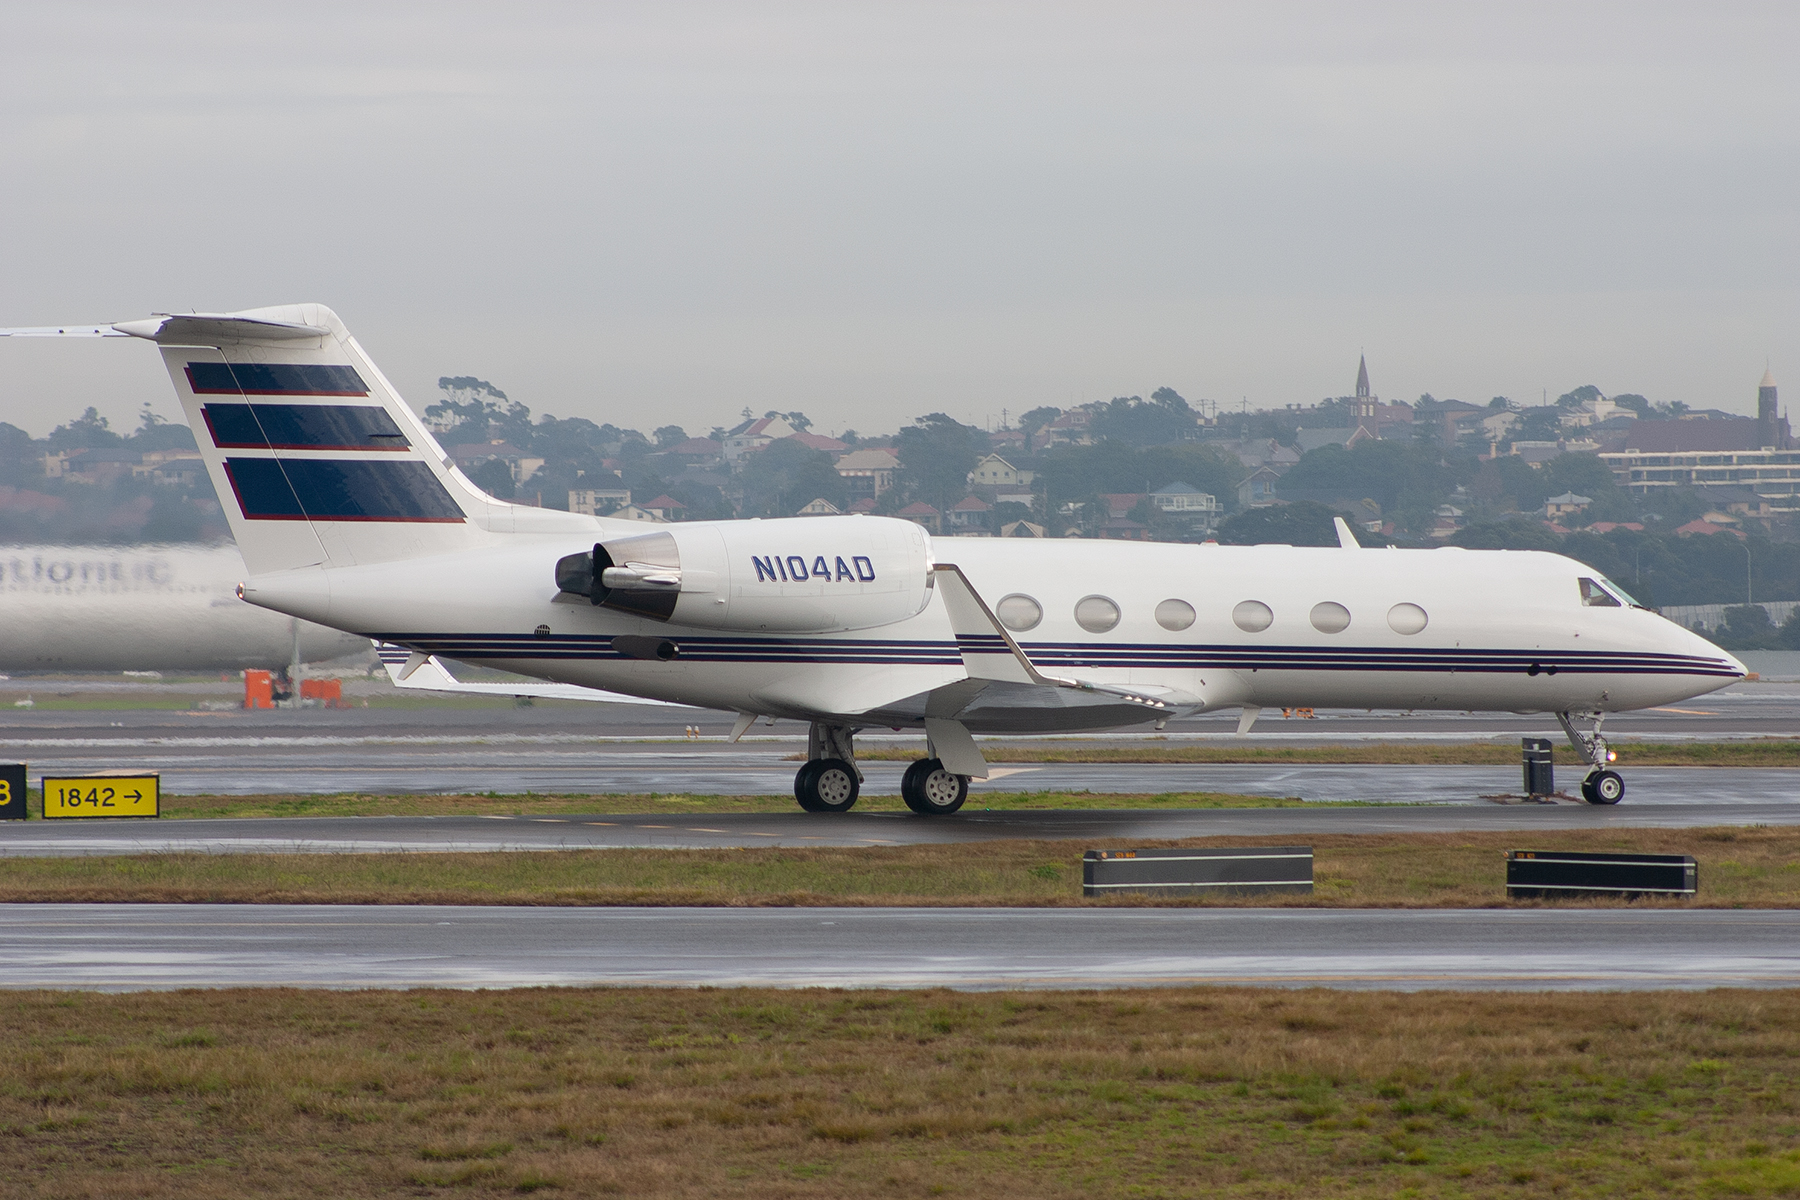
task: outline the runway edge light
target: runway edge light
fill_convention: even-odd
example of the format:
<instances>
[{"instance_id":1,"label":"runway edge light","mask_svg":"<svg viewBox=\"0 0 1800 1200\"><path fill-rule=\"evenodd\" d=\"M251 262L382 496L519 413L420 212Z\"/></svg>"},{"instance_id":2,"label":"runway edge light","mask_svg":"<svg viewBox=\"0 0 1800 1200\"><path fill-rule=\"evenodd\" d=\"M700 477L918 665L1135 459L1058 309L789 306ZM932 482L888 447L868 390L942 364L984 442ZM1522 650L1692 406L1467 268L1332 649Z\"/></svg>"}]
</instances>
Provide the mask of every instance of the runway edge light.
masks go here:
<instances>
[{"instance_id":1,"label":"runway edge light","mask_svg":"<svg viewBox=\"0 0 1800 1200\"><path fill-rule=\"evenodd\" d=\"M160 816L160 775L133 775L62 777L44 776L41 781L45 819L64 819L138 817L154 818Z\"/></svg>"},{"instance_id":2,"label":"runway edge light","mask_svg":"<svg viewBox=\"0 0 1800 1200\"><path fill-rule=\"evenodd\" d=\"M0 764L0 820L23 820L27 818L27 764Z\"/></svg>"}]
</instances>

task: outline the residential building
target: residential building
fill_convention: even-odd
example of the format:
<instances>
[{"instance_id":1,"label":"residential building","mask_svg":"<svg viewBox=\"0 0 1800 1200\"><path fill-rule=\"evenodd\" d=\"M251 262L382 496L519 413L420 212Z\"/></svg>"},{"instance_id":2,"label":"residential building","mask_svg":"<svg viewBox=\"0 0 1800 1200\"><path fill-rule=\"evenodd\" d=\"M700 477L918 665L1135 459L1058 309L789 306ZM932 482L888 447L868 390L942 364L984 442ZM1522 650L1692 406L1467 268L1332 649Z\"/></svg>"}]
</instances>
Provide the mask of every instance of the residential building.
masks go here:
<instances>
[{"instance_id":1,"label":"residential building","mask_svg":"<svg viewBox=\"0 0 1800 1200\"><path fill-rule=\"evenodd\" d=\"M656 513L637 505L629 504L603 515L609 519L634 521L648 523L665 523L665 519Z\"/></svg>"},{"instance_id":2,"label":"residential building","mask_svg":"<svg viewBox=\"0 0 1800 1200\"><path fill-rule=\"evenodd\" d=\"M1549 498L1546 502L1545 516L1552 519L1580 513L1593 503L1591 498L1570 492Z\"/></svg>"},{"instance_id":3,"label":"residential building","mask_svg":"<svg viewBox=\"0 0 1800 1200\"><path fill-rule=\"evenodd\" d=\"M1625 450L1649 453L1711 453L1758 450L1764 433L1759 420L1748 417L1722 415L1705 417L1691 416L1675 419L1640 420L1633 425L1625 439Z\"/></svg>"},{"instance_id":4,"label":"residential building","mask_svg":"<svg viewBox=\"0 0 1800 1200\"><path fill-rule=\"evenodd\" d=\"M667 448L660 453L690 466L703 466L721 461L723 453L723 444L711 438L698 437L688 439Z\"/></svg>"},{"instance_id":5,"label":"residential building","mask_svg":"<svg viewBox=\"0 0 1800 1200\"><path fill-rule=\"evenodd\" d=\"M794 441L811 449L826 452L835 455L848 451L848 444L834 438L805 431L800 431L788 436L787 440Z\"/></svg>"},{"instance_id":6,"label":"residential building","mask_svg":"<svg viewBox=\"0 0 1800 1200\"><path fill-rule=\"evenodd\" d=\"M1105 522L1098 531L1098 537L1107 540L1120 540L1149 541L1151 537L1149 526L1123 517L1116 517Z\"/></svg>"},{"instance_id":7,"label":"residential building","mask_svg":"<svg viewBox=\"0 0 1800 1200\"><path fill-rule=\"evenodd\" d=\"M1138 505L1146 499L1146 493L1124 493L1120 494L1101 494L1100 499L1107 507L1107 519L1118 519L1127 517Z\"/></svg>"},{"instance_id":8,"label":"residential building","mask_svg":"<svg viewBox=\"0 0 1800 1200\"><path fill-rule=\"evenodd\" d=\"M1433 524L1427 536L1436 539L1443 539L1449 537L1465 526L1466 518L1462 509L1450 504L1446 504L1436 507Z\"/></svg>"},{"instance_id":9,"label":"residential building","mask_svg":"<svg viewBox=\"0 0 1800 1200\"><path fill-rule=\"evenodd\" d=\"M888 448L870 448L850 451L839 456L835 464L837 473L845 480L850 496L854 499L866 498L874 500L892 488L899 463L894 451Z\"/></svg>"},{"instance_id":10,"label":"residential building","mask_svg":"<svg viewBox=\"0 0 1800 1200\"><path fill-rule=\"evenodd\" d=\"M204 462L198 451L189 448L146 452L141 455L140 463L130 468L135 477L146 478L159 485L193 486L206 477Z\"/></svg>"},{"instance_id":11,"label":"residential building","mask_svg":"<svg viewBox=\"0 0 1800 1200\"><path fill-rule=\"evenodd\" d=\"M897 517L918 523L934 534L941 534L943 530L943 517L938 509L922 501L917 501L896 512Z\"/></svg>"},{"instance_id":12,"label":"residential building","mask_svg":"<svg viewBox=\"0 0 1800 1200\"><path fill-rule=\"evenodd\" d=\"M980 459L966 479L970 487L988 487L998 489L1022 489L1028 492L1035 475L1030 471L1021 471L1005 458L998 454L990 454Z\"/></svg>"},{"instance_id":13,"label":"residential building","mask_svg":"<svg viewBox=\"0 0 1800 1200\"><path fill-rule=\"evenodd\" d=\"M993 506L978 497L970 495L957 502L945 513L944 532L954 536L991 536L990 521Z\"/></svg>"},{"instance_id":14,"label":"residential building","mask_svg":"<svg viewBox=\"0 0 1800 1200\"><path fill-rule=\"evenodd\" d=\"M797 511L794 515L802 517L841 515L841 510L823 497L817 497Z\"/></svg>"},{"instance_id":15,"label":"residential building","mask_svg":"<svg viewBox=\"0 0 1800 1200\"><path fill-rule=\"evenodd\" d=\"M1092 417L1091 407L1084 406L1064 412L1037 432L1034 449L1046 449L1061 445L1074 445L1083 446L1093 444L1089 428Z\"/></svg>"},{"instance_id":16,"label":"residential building","mask_svg":"<svg viewBox=\"0 0 1800 1200\"><path fill-rule=\"evenodd\" d=\"M775 439L792 436L799 431L783 417L776 416L747 420L726 434L722 451L724 461L735 466L748 454L765 447Z\"/></svg>"},{"instance_id":17,"label":"residential building","mask_svg":"<svg viewBox=\"0 0 1800 1200\"><path fill-rule=\"evenodd\" d=\"M79 449L44 455L44 471L47 478L64 478L74 482L95 485L108 485L121 478L133 475L141 464L142 456L135 452L113 449Z\"/></svg>"},{"instance_id":18,"label":"residential building","mask_svg":"<svg viewBox=\"0 0 1800 1200\"><path fill-rule=\"evenodd\" d=\"M1722 533L1730 533L1742 539L1746 536L1742 531L1734 528L1702 518L1691 521L1675 529L1676 536L1684 538L1697 535L1706 536Z\"/></svg>"},{"instance_id":19,"label":"residential building","mask_svg":"<svg viewBox=\"0 0 1800 1200\"><path fill-rule=\"evenodd\" d=\"M1272 466L1263 466L1254 471L1239 485L1239 508L1262 507L1277 503L1276 488L1280 475Z\"/></svg>"},{"instance_id":20,"label":"residential building","mask_svg":"<svg viewBox=\"0 0 1800 1200\"><path fill-rule=\"evenodd\" d=\"M680 515L686 507L682 502L664 493L651 500L642 502L641 507L662 521L675 521L680 519Z\"/></svg>"},{"instance_id":21,"label":"residential building","mask_svg":"<svg viewBox=\"0 0 1800 1200\"><path fill-rule=\"evenodd\" d=\"M568 510L573 513L588 515L607 515L619 508L630 504L630 493L629 489L592 488L570 490L568 494Z\"/></svg>"},{"instance_id":22,"label":"residential building","mask_svg":"<svg viewBox=\"0 0 1800 1200\"><path fill-rule=\"evenodd\" d=\"M1464 433L1481 427L1481 422L1491 414L1488 409L1456 400L1443 400L1421 401L1415 412L1415 425L1420 422L1434 426L1438 442L1445 447L1453 447Z\"/></svg>"},{"instance_id":23,"label":"residential building","mask_svg":"<svg viewBox=\"0 0 1800 1200\"><path fill-rule=\"evenodd\" d=\"M486 443L474 443L451 446L446 449L448 456L466 473L496 459L505 461L515 485L521 484L530 479L545 462L544 458L532 455L505 441L496 439Z\"/></svg>"},{"instance_id":24,"label":"residential building","mask_svg":"<svg viewBox=\"0 0 1800 1200\"><path fill-rule=\"evenodd\" d=\"M1003 538L1045 538L1047 534L1045 526L1022 520L1008 523L1002 526L999 535Z\"/></svg>"},{"instance_id":25,"label":"residential building","mask_svg":"<svg viewBox=\"0 0 1800 1200\"><path fill-rule=\"evenodd\" d=\"M1667 453L1632 450L1598 455L1612 470L1616 481L1635 494L1648 494L1660 488L1740 487L1767 501L1772 513L1800 512L1800 449Z\"/></svg>"},{"instance_id":26,"label":"residential building","mask_svg":"<svg viewBox=\"0 0 1800 1200\"><path fill-rule=\"evenodd\" d=\"M1527 464L1534 468L1541 467L1543 463L1561 455L1565 452L1565 443L1558 441L1512 441L1511 446L1511 455L1525 459Z\"/></svg>"}]
</instances>

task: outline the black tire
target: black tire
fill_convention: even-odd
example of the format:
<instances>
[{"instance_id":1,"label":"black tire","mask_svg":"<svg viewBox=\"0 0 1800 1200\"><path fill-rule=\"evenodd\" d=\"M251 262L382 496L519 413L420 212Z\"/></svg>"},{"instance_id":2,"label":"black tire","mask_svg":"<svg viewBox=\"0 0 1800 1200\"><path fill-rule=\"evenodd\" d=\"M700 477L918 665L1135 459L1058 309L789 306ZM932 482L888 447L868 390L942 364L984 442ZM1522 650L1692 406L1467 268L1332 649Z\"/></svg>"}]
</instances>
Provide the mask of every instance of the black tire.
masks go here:
<instances>
[{"instance_id":1,"label":"black tire","mask_svg":"<svg viewBox=\"0 0 1800 1200\"><path fill-rule=\"evenodd\" d=\"M1604 805L1614 805L1620 802L1625 792L1625 785L1623 779L1617 772L1610 770L1600 770L1591 774L1584 779L1582 786L1583 797L1589 804Z\"/></svg>"},{"instance_id":2,"label":"black tire","mask_svg":"<svg viewBox=\"0 0 1800 1200\"><path fill-rule=\"evenodd\" d=\"M860 782L853 764L835 758L809 761L796 775L795 790L796 798L802 808L809 812L824 813L850 811L859 797Z\"/></svg>"},{"instance_id":3,"label":"black tire","mask_svg":"<svg viewBox=\"0 0 1800 1200\"><path fill-rule=\"evenodd\" d=\"M969 777L950 773L938 759L916 760L904 773L901 785L902 797L908 808L919 815L930 816L950 815L960 809L967 798Z\"/></svg>"}]
</instances>

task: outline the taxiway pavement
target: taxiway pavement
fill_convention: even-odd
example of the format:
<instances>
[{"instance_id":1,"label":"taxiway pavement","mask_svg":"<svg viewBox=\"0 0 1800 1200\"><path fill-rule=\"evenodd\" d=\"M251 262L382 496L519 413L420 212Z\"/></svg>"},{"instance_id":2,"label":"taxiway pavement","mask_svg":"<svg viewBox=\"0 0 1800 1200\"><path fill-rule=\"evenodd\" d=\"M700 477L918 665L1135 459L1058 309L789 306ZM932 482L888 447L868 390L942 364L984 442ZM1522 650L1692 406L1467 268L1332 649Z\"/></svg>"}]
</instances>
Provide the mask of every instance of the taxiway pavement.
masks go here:
<instances>
[{"instance_id":1,"label":"taxiway pavement","mask_svg":"<svg viewBox=\"0 0 1800 1200\"><path fill-rule=\"evenodd\" d=\"M601 909L419 906L0 905L0 979L7 987L109 990L238 986L498 988L565 985L1092 988L1193 984L1245 984L1380 989L1598 989L1800 986L1800 911L1461 910Z\"/></svg>"}]
</instances>

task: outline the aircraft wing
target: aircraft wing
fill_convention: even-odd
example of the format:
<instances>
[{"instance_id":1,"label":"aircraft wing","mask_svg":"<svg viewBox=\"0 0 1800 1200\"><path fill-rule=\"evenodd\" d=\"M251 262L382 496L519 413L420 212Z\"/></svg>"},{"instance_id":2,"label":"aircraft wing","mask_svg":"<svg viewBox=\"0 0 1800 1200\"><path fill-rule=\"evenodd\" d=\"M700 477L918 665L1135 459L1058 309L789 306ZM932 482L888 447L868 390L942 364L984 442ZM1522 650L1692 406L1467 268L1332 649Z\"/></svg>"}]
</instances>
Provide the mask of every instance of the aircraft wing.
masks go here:
<instances>
[{"instance_id":1,"label":"aircraft wing","mask_svg":"<svg viewBox=\"0 0 1800 1200\"><path fill-rule=\"evenodd\" d=\"M573 684L543 683L476 683L457 680L436 656L414 653L401 646L377 641L373 644L395 687L444 693L560 699L655 706L688 707Z\"/></svg>"}]
</instances>

